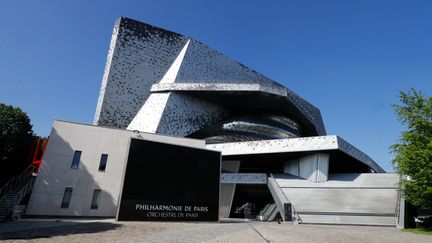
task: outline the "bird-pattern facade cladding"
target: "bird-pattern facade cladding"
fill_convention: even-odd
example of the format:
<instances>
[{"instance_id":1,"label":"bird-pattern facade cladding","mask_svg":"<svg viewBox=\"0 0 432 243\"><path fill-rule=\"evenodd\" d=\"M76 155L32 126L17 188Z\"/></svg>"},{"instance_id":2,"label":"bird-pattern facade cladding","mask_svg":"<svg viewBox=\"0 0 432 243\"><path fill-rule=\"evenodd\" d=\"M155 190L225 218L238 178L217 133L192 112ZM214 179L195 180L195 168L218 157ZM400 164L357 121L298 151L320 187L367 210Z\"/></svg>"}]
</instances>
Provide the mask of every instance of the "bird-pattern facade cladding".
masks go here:
<instances>
[{"instance_id":1,"label":"bird-pattern facade cladding","mask_svg":"<svg viewBox=\"0 0 432 243\"><path fill-rule=\"evenodd\" d=\"M195 40L185 36L153 26L122 17L115 25L108 57L95 116L93 124L119 128L127 128L132 122L151 94L151 86L161 81L164 76L178 56L182 49L186 49L179 69L174 79L174 83L200 84L205 83L213 84L218 83L224 83L237 85L252 84L258 84L270 87L274 90L279 90L281 94L293 103L297 108L315 127L318 135L325 135L325 130L319 110L305 101L296 94L268 78ZM178 121L188 120L184 117L178 117ZM204 121L205 119L192 118L196 121L199 120Z\"/></svg>"},{"instance_id":2,"label":"bird-pattern facade cladding","mask_svg":"<svg viewBox=\"0 0 432 243\"><path fill-rule=\"evenodd\" d=\"M99 125L120 128L126 128L135 116L147 99L150 94L151 85L160 80L169 68L181 49L187 41L186 37L170 32L148 25L144 25L138 22L124 18L121 18L115 25L112 39L115 40L111 45L101 89L98 107L101 107L96 112L94 124Z\"/></svg>"},{"instance_id":3,"label":"bird-pattern facade cladding","mask_svg":"<svg viewBox=\"0 0 432 243\"><path fill-rule=\"evenodd\" d=\"M211 124L220 120L228 112L223 108L218 106L189 96L180 94L173 92L167 93L156 93L151 95L143 107L138 113L131 123L127 128L129 130L137 130L145 132L176 136L186 136L198 130L207 124Z\"/></svg>"},{"instance_id":4,"label":"bird-pattern facade cladding","mask_svg":"<svg viewBox=\"0 0 432 243\"><path fill-rule=\"evenodd\" d=\"M361 151L343 139L339 137L338 138L337 140L338 144L338 148L342 151L367 165L371 168L376 172L383 173L385 172L375 161L366 154Z\"/></svg>"},{"instance_id":5,"label":"bird-pattern facade cladding","mask_svg":"<svg viewBox=\"0 0 432 243\"><path fill-rule=\"evenodd\" d=\"M283 89L284 87L251 69L237 62L217 51L210 48L202 43L195 40L191 40L176 79L175 83L238 83L243 84L247 83L254 84L258 83L261 84L268 84Z\"/></svg>"}]
</instances>

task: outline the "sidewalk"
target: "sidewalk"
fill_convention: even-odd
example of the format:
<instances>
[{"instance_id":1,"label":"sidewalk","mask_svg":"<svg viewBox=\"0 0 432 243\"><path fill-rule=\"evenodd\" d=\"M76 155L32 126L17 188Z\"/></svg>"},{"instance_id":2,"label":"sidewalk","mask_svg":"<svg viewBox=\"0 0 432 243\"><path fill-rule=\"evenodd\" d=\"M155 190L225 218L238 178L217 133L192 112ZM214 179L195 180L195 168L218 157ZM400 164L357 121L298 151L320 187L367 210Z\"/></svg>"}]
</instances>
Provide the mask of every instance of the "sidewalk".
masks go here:
<instances>
[{"instance_id":1,"label":"sidewalk","mask_svg":"<svg viewBox=\"0 0 432 243\"><path fill-rule=\"evenodd\" d=\"M28 240L32 242L121 242L221 242L317 242L347 242L351 243L362 242L382 243L389 242L432 242L432 236L403 232L396 228L388 227L348 226L326 225L299 225L258 222L242 221L233 220L220 223L189 223L149 222L117 222L112 219L98 220L46 219L28 219L21 221L4 223L0 224L0 239L10 243L19 240Z\"/></svg>"}]
</instances>

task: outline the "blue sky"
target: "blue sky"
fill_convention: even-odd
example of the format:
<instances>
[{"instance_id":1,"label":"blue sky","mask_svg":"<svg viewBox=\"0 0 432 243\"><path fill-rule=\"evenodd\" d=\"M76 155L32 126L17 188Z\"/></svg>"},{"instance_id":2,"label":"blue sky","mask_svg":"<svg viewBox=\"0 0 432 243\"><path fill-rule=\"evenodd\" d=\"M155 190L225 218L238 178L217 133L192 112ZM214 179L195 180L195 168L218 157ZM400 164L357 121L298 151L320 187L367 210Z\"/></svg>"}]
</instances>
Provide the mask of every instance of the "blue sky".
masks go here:
<instances>
[{"instance_id":1,"label":"blue sky","mask_svg":"<svg viewBox=\"0 0 432 243\"><path fill-rule=\"evenodd\" d=\"M328 134L337 134L368 154L387 170L391 170L389 146L396 141L403 128L396 119L390 104L398 103L398 92L413 87L432 96L432 1L223 1L219 0L199 1L44 1L30 1L0 0L0 102L21 107L31 118L34 131L39 135L48 136L53 119L92 123L114 21L122 15L190 36L260 72L296 92L321 110Z\"/></svg>"}]
</instances>

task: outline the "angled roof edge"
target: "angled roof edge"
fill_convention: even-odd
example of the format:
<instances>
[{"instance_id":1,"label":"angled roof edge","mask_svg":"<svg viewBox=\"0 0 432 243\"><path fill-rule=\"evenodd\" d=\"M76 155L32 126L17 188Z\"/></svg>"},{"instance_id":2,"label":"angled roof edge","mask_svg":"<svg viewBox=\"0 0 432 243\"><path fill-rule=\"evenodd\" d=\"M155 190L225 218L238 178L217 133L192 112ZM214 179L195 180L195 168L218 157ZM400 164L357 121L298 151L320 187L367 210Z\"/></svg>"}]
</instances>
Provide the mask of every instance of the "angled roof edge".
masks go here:
<instances>
[{"instance_id":1,"label":"angled roof edge","mask_svg":"<svg viewBox=\"0 0 432 243\"><path fill-rule=\"evenodd\" d=\"M258 154L287 153L321 151L338 150L348 155L373 169L376 172L381 173L386 172L377 163L364 153L336 135L330 135L326 136L305 137L282 139L266 140L230 143L211 144L207 144L206 147L213 150L217 150L221 151L223 156L239 155Z\"/></svg>"}]
</instances>

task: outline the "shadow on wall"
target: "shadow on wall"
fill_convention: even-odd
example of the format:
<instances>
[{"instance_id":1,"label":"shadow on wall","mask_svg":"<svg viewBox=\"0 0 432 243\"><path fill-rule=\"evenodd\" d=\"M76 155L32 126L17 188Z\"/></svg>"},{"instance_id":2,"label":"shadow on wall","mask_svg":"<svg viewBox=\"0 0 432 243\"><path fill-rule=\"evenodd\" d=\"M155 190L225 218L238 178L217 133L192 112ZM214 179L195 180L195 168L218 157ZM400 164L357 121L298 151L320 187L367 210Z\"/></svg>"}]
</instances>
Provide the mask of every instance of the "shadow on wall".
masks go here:
<instances>
[{"instance_id":1,"label":"shadow on wall","mask_svg":"<svg viewBox=\"0 0 432 243\"><path fill-rule=\"evenodd\" d=\"M42 227L42 228L14 231L12 232L0 233L0 240L22 240L39 239L55 237L60 236L64 236L76 234L87 234L98 233L116 229L122 227L121 225L113 223L105 222L92 222L90 223L74 223L71 225L66 225L62 224L58 226L54 225L47 227ZM39 221L30 223L43 224L48 222L42 221ZM24 222L18 222L21 223L26 223Z\"/></svg>"},{"instance_id":2,"label":"shadow on wall","mask_svg":"<svg viewBox=\"0 0 432 243\"><path fill-rule=\"evenodd\" d=\"M108 161L105 172L98 172L101 155L100 151L95 151L96 146L85 146L85 144L92 143L98 143L101 138L97 135L91 138L91 141L84 141L80 145L81 147L76 146L72 147L69 143L63 139L61 134L53 127L50 136L50 142L48 145L39 174L34 185L28 208L26 214L34 216L61 216L94 217L115 217L117 208L116 203L112 195L112 184L106 183L103 184L96 181L110 181L110 164L121 163L120 161ZM69 207L61 209L65 188L72 188L72 194ZM101 194L98 207L97 209L91 209L91 206L94 190L101 190ZM74 155L76 149L82 151L79 167L76 170L71 168ZM110 151L103 151L102 153L107 153Z\"/></svg>"},{"instance_id":3,"label":"shadow on wall","mask_svg":"<svg viewBox=\"0 0 432 243\"><path fill-rule=\"evenodd\" d=\"M345 181L352 182L356 180L362 173L336 173L334 174L330 174L328 178L328 180L339 181Z\"/></svg>"}]
</instances>

